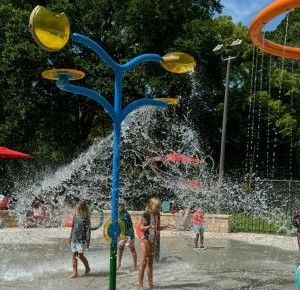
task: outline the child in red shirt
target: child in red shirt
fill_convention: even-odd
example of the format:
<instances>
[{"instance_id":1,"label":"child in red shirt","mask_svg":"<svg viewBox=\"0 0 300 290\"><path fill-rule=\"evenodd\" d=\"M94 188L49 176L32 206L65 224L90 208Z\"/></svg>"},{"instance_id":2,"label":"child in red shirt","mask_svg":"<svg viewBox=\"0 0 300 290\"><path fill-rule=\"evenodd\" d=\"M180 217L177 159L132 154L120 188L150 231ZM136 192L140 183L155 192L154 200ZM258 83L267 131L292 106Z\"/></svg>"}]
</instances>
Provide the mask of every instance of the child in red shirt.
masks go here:
<instances>
[{"instance_id":1,"label":"child in red shirt","mask_svg":"<svg viewBox=\"0 0 300 290\"><path fill-rule=\"evenodd\" d=\"M204 215L203 211L199 208L198 207L192 216L193 232L195 233L194 244L194 248L198 248L198 244L199 238L200 236L200 248L204 249L202 248L204 248L203 242L204 244Z\"/></svg>"}]
</instances>

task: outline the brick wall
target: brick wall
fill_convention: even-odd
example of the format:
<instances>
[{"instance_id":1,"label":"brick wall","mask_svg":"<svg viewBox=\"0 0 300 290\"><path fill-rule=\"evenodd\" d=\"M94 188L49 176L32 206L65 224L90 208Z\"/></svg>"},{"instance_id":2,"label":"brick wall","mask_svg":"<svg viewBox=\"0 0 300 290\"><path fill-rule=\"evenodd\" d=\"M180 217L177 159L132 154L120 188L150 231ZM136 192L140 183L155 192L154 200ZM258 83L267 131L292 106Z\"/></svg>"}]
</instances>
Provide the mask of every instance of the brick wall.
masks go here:
<instances>
[{"instance_id":1,"label":"brick wall","mask_svg":"<svg viewBox=\"0 0 300 290\"><path fill-rule=\"evenodd\" d=\"M230 219L230 215L206 214L205 217L205 228L207 232L228 233L230 230L230 225L229 221ZM191 221L191 214L183 217L179 214L161 213L161 225L170 224L175 224L176 228L182 230L191 230L192 226ZM138 222L141 216L142 212L138 211L129 211L131 217L134 224ZM110 211L104 211L104 222L110 217ZM97 219L97 214L92 214L92 218Z\"/></svg>"},{"instance_id":2,"label":"brick wall","mask_svg":"<svg viewBox=\"0 0 300 290\"><path fill-rule=\"evenodd\" d=\"M5 228L17 227L17 224L13 216L11 216L11 211L7 210L0 210L0 220L2 220L3 226Z\"/></svg>"},{"instance_id":3,"label":"brick wall","mask_svg":"<svg viewBox=\"0 0 300 290\"><path fill-rule=\"evenodd\" d=\"M230 229L229 224L230 215L205 214L205 228L207 232L229 233ZM179 214L161 213L161 225L170 224L175 224L176 229L183 230L191 230L192 225L191 224L191 215L181 216ZM0 210L0 218L3 222L5 228L14 227L18 226L15 220L11 215L11 211L7 210ZM129 212L135 225L138 222L141 216L142 212L138 211L129 211ZM93 212L91 216L92 224L98 224L99 216L98 212ZM110 216L110 211L104 210L104 223Z\"/></svg>"}]
</instances>

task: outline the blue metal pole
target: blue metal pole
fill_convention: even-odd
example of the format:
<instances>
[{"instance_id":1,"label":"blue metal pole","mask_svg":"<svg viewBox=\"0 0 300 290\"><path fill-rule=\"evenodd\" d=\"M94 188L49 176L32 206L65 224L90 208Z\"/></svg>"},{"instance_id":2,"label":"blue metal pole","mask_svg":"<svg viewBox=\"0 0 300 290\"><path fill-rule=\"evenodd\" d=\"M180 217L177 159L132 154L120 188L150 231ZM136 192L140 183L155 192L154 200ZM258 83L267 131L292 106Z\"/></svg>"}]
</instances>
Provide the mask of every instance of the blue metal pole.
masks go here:
<instances>
[{"instance_id":1,"label":"blue metal pole","mask_svg":"<svg viewBox=\"0 0 300 290\"><path fill-rule=\"evenodd\" d=\"M120 151L121 129L121 120L117 119L119 120L114 120L114 128L113 151L113 162L112 185L111 212L112 226L114 230L113 231L110 254L110 271L109 286L109 290L116 290L116 268L117 248L118 234L119 230L118 219L118 213L119 191L119 180ZM122 73L119 69L115 73L115 83L114 106L117 117L121 115L122 91L121 92L122 84Z\"/></svg>"},{"instance_id":2,"label":"blue metal pole","mask_svg":"<svg viewBox=\"0 0 300 290\"><path fill-rule=\"evenodd\" d=\"M116 290L116 265L117 249L118 233L119 229L118 222L118 210L119 188L119 174L120 152L120 147L121 127L120 122L114 124L114 128L113 151L113 161L112 184L111 213L112 225L113 229L110 253L110 269L109 286L109 290Z\"/></svg>"}]
</instances>

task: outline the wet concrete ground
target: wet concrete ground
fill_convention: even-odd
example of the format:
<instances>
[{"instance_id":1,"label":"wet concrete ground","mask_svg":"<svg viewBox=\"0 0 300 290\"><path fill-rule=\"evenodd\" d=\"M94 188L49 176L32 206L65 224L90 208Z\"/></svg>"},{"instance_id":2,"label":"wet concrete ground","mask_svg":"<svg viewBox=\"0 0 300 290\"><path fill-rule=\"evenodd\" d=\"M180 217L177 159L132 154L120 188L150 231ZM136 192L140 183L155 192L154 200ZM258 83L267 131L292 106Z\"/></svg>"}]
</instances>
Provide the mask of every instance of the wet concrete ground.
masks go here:
<instances>
[{"instance_id":1,"label":"wet concrete ground","mask_svg":"<svg viewBox=\"0 0 300 290\"><path fill-rule=\"evenodd\" d=\"M267 246L249 244L227 238L207 237L205 241L207 250L194 250L192 236L186 233L178 233L171 236L163 236L161 246L161 262L155 265L154 274L155 289L166 289L196 290L200 289L223 290L245 290L249 289L266 290L287 290L294 289L294 272L296 265L300 260L298 251L293 250L289 251ZM45 289L65 290L78 289L108 289L109 263L109 248L102 238L100 232L94 232L92 243L87 255L92 269L91 274L87 277L79 277L75 279L67 279L70 273L71 267L70 254L67 240L68 232L64 230L60 231L42 230L27 230L18 234L5 231L0 231L0 253L1 257L0 272L0 289L34 289L38 290ZM130 272L131 264L130 250L126 249L123 269L117 274L117 289L127 290L136 289L136 273ZM84 268L80 267L81 274Z\"/></svg>"}]
</instances>

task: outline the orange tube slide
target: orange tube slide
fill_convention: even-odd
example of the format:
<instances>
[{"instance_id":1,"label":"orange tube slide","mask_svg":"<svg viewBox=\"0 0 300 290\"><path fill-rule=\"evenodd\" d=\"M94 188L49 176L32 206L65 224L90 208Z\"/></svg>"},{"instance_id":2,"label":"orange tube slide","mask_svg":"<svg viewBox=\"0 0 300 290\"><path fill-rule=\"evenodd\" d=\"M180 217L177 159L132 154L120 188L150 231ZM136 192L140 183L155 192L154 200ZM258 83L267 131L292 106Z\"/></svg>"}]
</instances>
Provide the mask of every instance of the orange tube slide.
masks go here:
<instances>
[{"instance_id":1,"label":"orange tube slide","mask_svg":"<svg viewBox=\"0 0 300 290\"><path fill-rule=\"evenodd\" d=\"M279 44L275 43L264 38L261 31L266 24L270 21L277 16L290 10L300 6L300 0L276 0L258 13L252 21L249 30L250 37L253 43L258 47L267 53L277 56L287 58L300 59L300 47L294 47L286 46Z\"/></svg>"}]
</instances>

